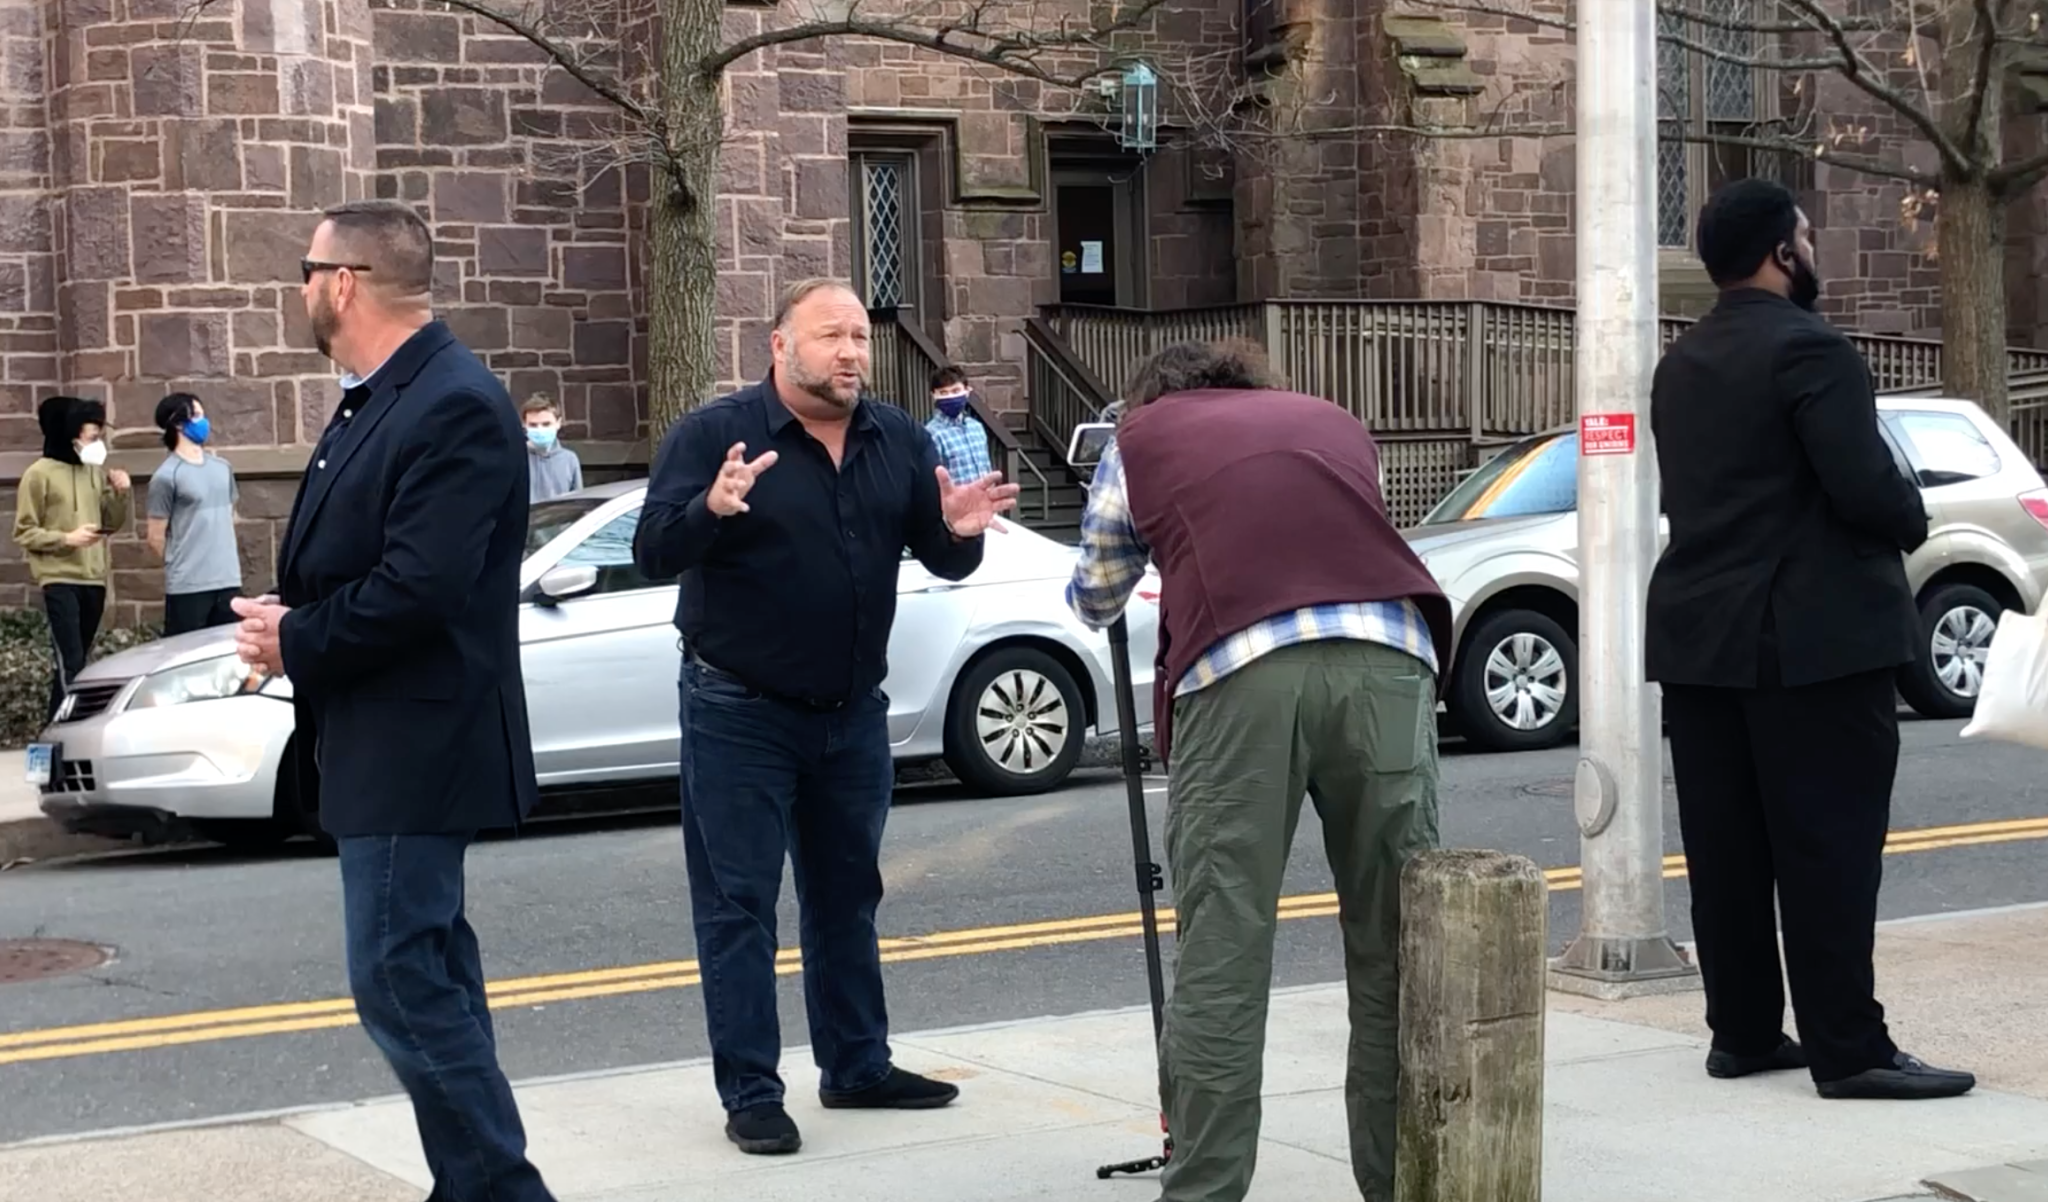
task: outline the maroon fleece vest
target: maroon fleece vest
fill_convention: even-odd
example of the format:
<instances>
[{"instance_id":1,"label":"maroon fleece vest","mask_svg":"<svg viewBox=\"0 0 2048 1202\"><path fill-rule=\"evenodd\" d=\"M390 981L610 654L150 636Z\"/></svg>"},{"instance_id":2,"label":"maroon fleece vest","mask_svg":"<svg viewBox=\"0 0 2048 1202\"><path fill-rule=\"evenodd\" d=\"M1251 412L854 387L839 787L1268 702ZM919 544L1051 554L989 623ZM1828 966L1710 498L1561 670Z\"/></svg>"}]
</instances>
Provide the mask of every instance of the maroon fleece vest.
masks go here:
<instances>
[{"instance_id":1,"label":"maroon fleece vest","mask_svg":"<svg viewBox=\"0 0 2048 1202\"><path fill-rule=\"evenodd\" d=\"M1438 584L1388 519L1379 483L1377 444L1361 422L1331 402L1287 391L1195 391L1169 395L1126 414L1117 433L1134 524L1151 549L1162 578L1160 633L1155 671L1155 743L1161 761L1168 756L1173 691L1187 671L1216 643L1271 616L1318 604L1414 600L1427 620L1437 652L1439 677L1447 676L1452 646L1451 609Z\"/></svg>"}]
</instances>

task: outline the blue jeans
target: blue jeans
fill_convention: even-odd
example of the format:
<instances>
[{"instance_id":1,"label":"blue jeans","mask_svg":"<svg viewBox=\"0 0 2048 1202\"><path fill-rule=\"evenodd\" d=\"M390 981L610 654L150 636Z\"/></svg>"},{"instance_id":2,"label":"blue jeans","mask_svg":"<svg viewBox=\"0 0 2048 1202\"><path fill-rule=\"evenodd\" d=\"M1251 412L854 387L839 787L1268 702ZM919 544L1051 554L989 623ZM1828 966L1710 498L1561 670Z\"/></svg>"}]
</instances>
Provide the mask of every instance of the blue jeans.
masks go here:
<instances>
[{"instance_id":1,"label":"blue jeans","mask_svg":"<svg viewBox=\"0 0 2048 1202\"><path fill-rule=\"evenodd\" d=\"M428 1202L552 1202L552 1196L525 1154L525 1134L509 1083L499 1068L477 937L464 916L464 855L473 835L400 835L347 837L338 840L344 899L347 967L359 1018L411 1098L423 1149L435 1183Z\"/></svg>"},{"instance_id":2,"label":"blue jeans","mask_svg":"<svg viewBox=\"0 0 2048 1202\"><path fill-rule=\"evenodd\" d=\"M815 1059L826 1091L853 1092L881 1082L891 1065L875 920L883 889L878 857L894 782L884 700L876 692L833 712L819 712L761 695L720 672L686 663L682 680L682 822L694 924L716 1087L728 1112L783 1100L785 1088L777 1070L781 1049L776 986L777 904L785 855L792 861L799 907L804 993Z\"/></svg>"}]
</instances>

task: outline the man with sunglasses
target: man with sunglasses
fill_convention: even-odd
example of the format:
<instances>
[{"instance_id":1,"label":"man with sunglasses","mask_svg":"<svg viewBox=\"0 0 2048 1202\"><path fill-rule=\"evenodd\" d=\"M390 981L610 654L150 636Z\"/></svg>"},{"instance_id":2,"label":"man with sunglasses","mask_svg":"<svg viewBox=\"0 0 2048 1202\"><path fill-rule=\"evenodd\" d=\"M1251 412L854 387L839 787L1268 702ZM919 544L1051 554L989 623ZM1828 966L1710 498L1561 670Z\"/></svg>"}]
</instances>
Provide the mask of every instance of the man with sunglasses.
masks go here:
<instances>
[{"instance_id":1,"label":"man with sunglasses","mask_svg":"<svg viewBox=\"0 0 2048 1202\"><path fill-rule=\"evenodd\" d=\"M339 844L348 971L358 1015L411 1097L437 1202L553 1202L526 1152L522 1121L497 1057L477 937L465 915L464 855L483 830L518 826L537 796L517 633L519 569L527 526L528 456L515 410L501 382L430 312L434 257L431 231L410 207L391 201L362 201L328 210L302 263L304 298L317 347L344 369L341 398L308 466L279 557L279 597L236 601L243 659L292 680L298 712L294 769L302 800Z\"/></svg>"}]
</instances>

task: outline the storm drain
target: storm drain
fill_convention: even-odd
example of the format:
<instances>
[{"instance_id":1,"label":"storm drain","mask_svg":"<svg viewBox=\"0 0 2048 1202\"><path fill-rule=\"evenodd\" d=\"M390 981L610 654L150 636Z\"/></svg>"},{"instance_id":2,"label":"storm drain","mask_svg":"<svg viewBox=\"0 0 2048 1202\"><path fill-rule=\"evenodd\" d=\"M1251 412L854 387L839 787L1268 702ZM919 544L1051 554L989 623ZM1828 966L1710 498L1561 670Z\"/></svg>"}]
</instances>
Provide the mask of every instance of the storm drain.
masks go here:
<instances>
[{"instance_id":1,"label":"storm drain","mask_svg":"<svg viewBox=\"0 0 2048 1202\"><path fill-rule=\"evenodd\" d=\"M106 963L110 957L109 950L90 943L68 940L32 939L0 940L0 985L40 980L86 971Z\"/></svg>"}]
</instances>

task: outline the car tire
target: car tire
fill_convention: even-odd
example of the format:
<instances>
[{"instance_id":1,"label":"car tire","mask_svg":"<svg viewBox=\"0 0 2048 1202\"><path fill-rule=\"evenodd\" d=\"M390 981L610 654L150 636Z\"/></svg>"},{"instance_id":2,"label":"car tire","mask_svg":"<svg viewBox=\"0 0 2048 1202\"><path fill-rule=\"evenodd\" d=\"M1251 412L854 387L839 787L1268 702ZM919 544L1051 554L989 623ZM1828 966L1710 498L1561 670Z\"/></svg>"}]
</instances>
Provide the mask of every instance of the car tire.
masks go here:
<instances>
[{"instance_id":1,"label":"car tire","mask_svg":"<svg viewBox=\"0 0 2048 1202\"><path fill-rule=\"evenodd\" d=\"M988 795L1014 796L1045 792L1064 781L1079 760L1086 737L1086 707L1082 692L1069 671L1049 653L1030 647L1000 648L971 663L954 687L946 721L945 760L952 770L966 785Z\"/></svg>"},{"instance_id":2,"label":"car tire","mask_svg":"<svg viewBox=\"0 0 2048 1202\"><path fill-rule=\"evenodd\" d=\"M1946 719L1970 716L1982 685L1983 655L2005 606L1985 590L1968 584L1947 584L1930 591L1920 604L1920 640L1915 661L1899 671L1899 692L1914 710L1929 718ZM1957 643L1973 653L1958 657Z\"/></svg>"},{"instance_id":3,"label":"car tire","mask_svg":"<svg viewBox=\"0 0 2048 1202\"><path fill-rule=\"evenodd\" d=\"M1517 609L1491 614L1466 634L1449 693L1450 709L1460 731L1474 745L1487 751L1521 751L1553 747L1568 739L1579 718L1576 688L1578 650L1574 636L1552 618L1538 611Z\"/></svg>"}]
</instances>

